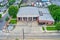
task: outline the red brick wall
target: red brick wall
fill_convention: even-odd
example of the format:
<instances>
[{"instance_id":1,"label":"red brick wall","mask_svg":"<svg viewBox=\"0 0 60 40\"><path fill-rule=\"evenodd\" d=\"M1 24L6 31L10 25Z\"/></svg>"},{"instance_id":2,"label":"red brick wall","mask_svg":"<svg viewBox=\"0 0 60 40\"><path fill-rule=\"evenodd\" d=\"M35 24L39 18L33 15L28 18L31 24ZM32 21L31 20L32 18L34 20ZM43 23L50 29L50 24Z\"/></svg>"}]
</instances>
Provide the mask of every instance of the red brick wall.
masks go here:
<instances>
[{"instance_id":1,"label":"red brick wall","mask_svg":"<svg viewBox=\"0 0 60 40\"><path fill-rule=\"evenodd\" d=\"M38 23L44 23L50 25L54 24L54 22L52 21L43 20L39 20Z\"/></svg>"}]
</instances>

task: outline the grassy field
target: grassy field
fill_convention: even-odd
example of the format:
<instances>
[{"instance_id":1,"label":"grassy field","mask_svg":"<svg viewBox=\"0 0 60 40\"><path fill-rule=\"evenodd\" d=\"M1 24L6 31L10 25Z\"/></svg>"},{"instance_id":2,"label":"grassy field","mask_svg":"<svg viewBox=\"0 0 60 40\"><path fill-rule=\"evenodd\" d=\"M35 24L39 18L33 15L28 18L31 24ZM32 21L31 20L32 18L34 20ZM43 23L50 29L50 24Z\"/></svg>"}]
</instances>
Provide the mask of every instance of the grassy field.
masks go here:
<instances>
[{"instance_id":1,"label":"grassy field","mask_svg":"<svg viewBox=\"0 0 60 40\"><path fill-rule=\"evenodd\" d=\"M50 31L55 30L57 30L56 27L46 27L46 30Z\"/></svg>"},{"instance_id":2,"label":"grassy field","mask_svg":"<svg viewBox=\"0 0 60 40\"><path fill-rule=\"evenodd\" d=\"M16 24L17 22L17 20L10 20L10 24Z\"/></svg>"}]
</instances>

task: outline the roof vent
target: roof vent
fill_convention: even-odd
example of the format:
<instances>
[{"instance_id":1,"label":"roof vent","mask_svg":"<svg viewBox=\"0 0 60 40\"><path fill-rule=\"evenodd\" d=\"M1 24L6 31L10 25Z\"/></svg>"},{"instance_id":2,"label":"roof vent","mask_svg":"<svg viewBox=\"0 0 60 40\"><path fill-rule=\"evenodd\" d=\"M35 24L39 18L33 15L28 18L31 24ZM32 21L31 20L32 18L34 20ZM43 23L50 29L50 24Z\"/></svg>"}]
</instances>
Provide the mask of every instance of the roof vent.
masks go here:
<instances>
[{"instance_id":1,"label":"roof vent","mask_svg":"<svg viewBox=\"0 0 60 40\"><path fill-rule=\"evenodd\" d=\"M43 15L42 11L39 11L39 15L42 16L43 16Z\"/></svg>"}]
</instances>

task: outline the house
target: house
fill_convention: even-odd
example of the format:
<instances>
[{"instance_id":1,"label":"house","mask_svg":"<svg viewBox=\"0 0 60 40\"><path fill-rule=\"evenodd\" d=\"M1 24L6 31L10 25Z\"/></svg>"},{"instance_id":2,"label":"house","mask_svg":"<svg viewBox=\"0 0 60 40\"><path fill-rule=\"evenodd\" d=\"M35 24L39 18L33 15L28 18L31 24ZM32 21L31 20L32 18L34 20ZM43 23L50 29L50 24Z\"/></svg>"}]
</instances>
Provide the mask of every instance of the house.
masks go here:
<instances>
[{"instance_id":1,"label":"house","mask_svg":"<svg viewBox=\"0 0 60 40\"><path fill-rule=\"evenodd\" d=\"M32 7L21 7L17 15L18 22L19 21L33 21L38 19L39 15L38 8Z\"/></svg>"},{"instance_id":2,"label":"house","mask_svg":"<svg viewBox=\"0 0 60 40\"><path fill-rule=\"evenodd\" d=\"M18 12L17 17L17 21L30 21L28 22L32 21L36 21L40 24L49 24L49 25L54 23L54 19L52 17L48 11L47 13L47 9L46 11L43 7L43 9L39 9L36 7L21 7Z\"/></svg>"},{"instance_id":3,"label":"house","mask_svg":"<svg viewBox=\"0 0 60 40\"><path fill-rule=\"evenodd\" d=\"M0 2L3 2L3 0L0 0Z\"/></svg>"},{"instance_id":4,"label":"house","mask_svg":"<svg viewBox=\"0 0 60 40\"><path fill-rule=\"evenodd\" d=\"M54 24L54 20L51 15L49 11L48 12L48 8L39 8L40 13L38 14L40 15L39 18L39 23L50 24Z\"/></svg>"},{"instance_id":5,"label":"house","mask_svg":"<svg viewBox=\"0 0 60 40\"><path fill-rule=\"evenodd\" d=\"M51 0L40 0L43 2L49 2Z\"/></svg>"}]
</instances>

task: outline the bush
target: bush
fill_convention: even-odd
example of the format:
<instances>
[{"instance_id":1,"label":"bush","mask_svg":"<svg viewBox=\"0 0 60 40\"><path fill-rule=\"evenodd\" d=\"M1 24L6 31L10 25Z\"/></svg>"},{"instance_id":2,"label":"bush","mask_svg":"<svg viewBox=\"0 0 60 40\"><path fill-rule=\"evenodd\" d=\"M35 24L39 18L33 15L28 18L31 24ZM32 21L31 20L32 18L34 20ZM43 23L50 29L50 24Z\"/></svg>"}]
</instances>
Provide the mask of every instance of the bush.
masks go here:
<instances>
[{"instance_id":1,"label":"bush","mask_svg":"<svg viewBox=\"0 0 60 40\"><path fill-rule=\"evenodd\" d=\"M10 24L16 24L17 22L17 20L10 20Z\"/></svg>"},{"instance_id":2,"label":"bush","mask_svg":"<svg viewBox=\"0 0 60 40\"><path fill-rule=\"evenodd\" d=\"M60 23L59 21L56 25L56 28L59 32L60 28Z\"/></svg>"},{"instance_id":3,"label":"bush","mask_svg":"<svg viewBox=\"0 0 60 40\"><path fill-rule=\"evenodd\" d=\"M47 27L45 28L49 31L57 30L56 27Z\"/></svg>"}]
</instances>

